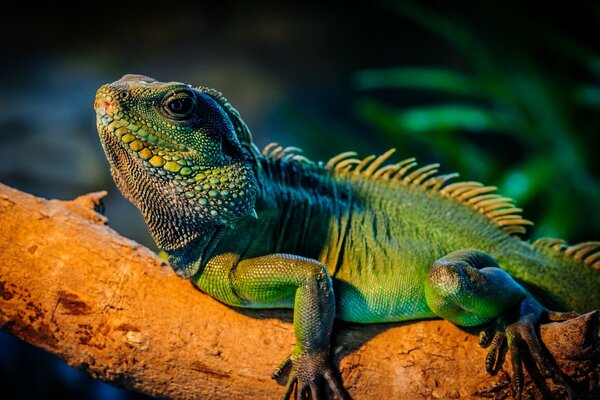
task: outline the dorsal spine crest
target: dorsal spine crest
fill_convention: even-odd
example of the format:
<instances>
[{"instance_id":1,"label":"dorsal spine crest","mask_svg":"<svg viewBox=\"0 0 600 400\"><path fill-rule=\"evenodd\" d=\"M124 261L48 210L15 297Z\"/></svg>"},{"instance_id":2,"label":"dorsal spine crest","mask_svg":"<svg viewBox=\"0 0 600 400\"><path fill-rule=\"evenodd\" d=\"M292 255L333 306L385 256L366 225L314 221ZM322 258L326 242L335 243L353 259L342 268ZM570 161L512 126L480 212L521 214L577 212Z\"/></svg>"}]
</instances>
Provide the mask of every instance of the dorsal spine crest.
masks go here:
<instances>
[{"instance_id":1,"label":"dorsal spine crest","mask_svg":"<svg viewBox=\"0 0 600 400\"><path fill-rule=\"evenodd\" d=\"M478 182L468 181L464 182L448 183L451 179L457 178L458 174L454 173L438 175L439 164L431 164L419 167L414 158L409 158L393 164L383 164L395 153L395 149L390 149L379 156L370 155L362 159L357 158L357 153L351 151L345 152L333 157L326 163L315 163L300 155L301 149L294 147L284 147L272 142L263 149L262 154L264 158L281 162L297 162L305 168L325 170L334 177L344 178L350 180L376 181L388 183L390 187L400 185L411 187L416 187L435 193L463 204L484 215L501 229L510 235L525 234L527 225L532 225L531 221L524 219L521 215L522 209L516 207L513 200L494 193L498 188L491 186L485 186Z\"/></svg>"},{"instance_id":2,"label":"dorsal spine crest","mask_svg":"<svg viewBox=\"0 0 600 400\"><path fill-rule=\"evenodd\" d=\"M600 271L600 242L595 241L585 242L569 246L564 240L551 238L542 238L537 240L532 244L534 248L544 253L563 257L575 261L579 264L586 266L589 266Z\"/></svg>"}]
</instances>

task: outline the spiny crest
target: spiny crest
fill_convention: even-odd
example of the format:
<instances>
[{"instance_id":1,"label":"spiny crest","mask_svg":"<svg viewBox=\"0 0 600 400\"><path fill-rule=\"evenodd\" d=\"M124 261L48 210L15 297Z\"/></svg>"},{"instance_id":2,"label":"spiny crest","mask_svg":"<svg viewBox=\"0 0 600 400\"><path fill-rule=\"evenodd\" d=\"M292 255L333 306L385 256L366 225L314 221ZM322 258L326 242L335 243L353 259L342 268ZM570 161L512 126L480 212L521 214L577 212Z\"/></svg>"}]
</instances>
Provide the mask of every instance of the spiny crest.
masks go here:
<instances>
[{"instance_id":1,"label":"spiny crest","mask_svg":"<svg viewBox=\"0 0 600 400\"><path fill-rule=\"evenodd\" d=\"M342 153L330 159L326 164L314 162L299 154L301 149L294 147L284 147L272 142L263 149L262 154L264 158L281 162L295 162L306 170L327 170L332 175L357 180L383 181L393 187L399 185L417 187L438 193L448 198L454 199L474 209L487 217L504 231L511 235L527 233L525 226L534 224L521 216L522 209L515 207L513 200L494 193L498 188L491 186L485 186L477 182L460 182L448 184L449 180L458 177L458 173L438 174L439 164L432 164L420 167L413 157L393 164L383 165L396 150L391 149L379 156L371 155L362 159L356 158L357 153L351 151Z\"/></svg>"},{"instance_id":2,"label":"spiny crest","mask_svg":"<svg viewBox=\"0 0 600 400\"><path fill-rule=\"evenodd\" d=\"M309 166L315 166L316 164L307 158L299 154L303 151L299 148L291 146L285 147L281 146L277 143L271 143L264 147L262 152L262 156L268 159L277 160L284 162L295 161L303 164Z\"/></svg>"},{"instance_id":3,"label":"spiny crest","mask_svg":"<svg viewBox=\"0 0 600 400\"><path fill-rule=\"evenodd\" d=\"M542 238L537 240L533 243L533 247L544 253L552 255L561 255L566 258L576 261L586 266L589 266L600 271L600 242L586 242L570 246L563 240L551 238Z\"/></svg>"},{"instance_id":4,"label":"spiny crest","mask_svg":"<svg viewBox=\"0 0 600 400\"><path fill-rule=\"evenodd\" d=\"M264 148L262 152L256 157L257 165L262 170L270 177L286 185L311 187L315 189L321 188L325 186L333 185L334 183L330 175L318 164L299 154L302 150L296 147L283 147L276 143L271 143Z\"/></svg>"},{"instance_id":5,"label":"spiny crest","mask_svg":"<svg viewBox=\"0 0 600 400\"><path fill-rule=\"evenodd\" d=\"M525 234L525 225L532 225L532 222L522 218L520 214L522 210L515 207L513 200L494 193L498 188L490 186L485 186L477 182L461 182L448 184L449 180L459 175L455 173L439 175L438 170L439 164L432 164L420 167L413 157L394 164L382 165L396 150L391 149L378 157L373 155L360 159L356 158L356 152L345 152L334 157L325 164L325 168L336 175L352 179L364 179L382 181L387 183L391 186L402 185L412 187L418 187L437 192L446 197L454 199L476 210L486 216L508 234Z\"/></svg>"}]
</instances>

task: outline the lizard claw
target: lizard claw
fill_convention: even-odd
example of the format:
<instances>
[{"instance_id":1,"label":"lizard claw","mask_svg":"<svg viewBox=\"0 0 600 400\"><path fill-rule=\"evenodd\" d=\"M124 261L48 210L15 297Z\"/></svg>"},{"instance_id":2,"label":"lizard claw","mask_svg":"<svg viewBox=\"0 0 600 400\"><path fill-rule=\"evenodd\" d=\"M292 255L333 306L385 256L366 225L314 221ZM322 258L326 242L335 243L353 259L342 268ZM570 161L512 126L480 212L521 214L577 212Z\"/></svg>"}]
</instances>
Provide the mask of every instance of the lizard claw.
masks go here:
<instances>
[{"instance_id":1,"label":"lizard claw","mask_svg":"<svg viewBox=\"0 0 600 400\"><path fill-rule=\"evenodd\" d=\"M287 383L288 379L292 366L292 361L290 356L283 361L275 370L272 375L272 379L276 380L280 385L284 385Z\"/></svg>"},{"instance_id":2,"label":"lizard claw","mask_svg":"<svg viewBox=\"0 0 600 400\"><path fill-rule=\"evenodd\" d=\"M324 380L335 397L344 400L351 400L350 396L344 388L340 378L331 366L328 358L328 354L311 354L301 353L290 355L275 371L272 376L280 385L286 385L286 391L282 399L287 400L292 398L301 399L321 400L325 398L322 386Z\"/></svg>"},{"instance_id":3,"label":"lizard claw","mask_svg":"<svg viewBox=\"0 0 600 400\"><path fill-rule=\"evenodd\" d=\"M504 364L506 355L510 350L514 386L517 398L521 400L524 384L523 364L525 364L531 375L546 378L551 378L553 382L563 389L569 399L574 399L575 395L559 368L555 364L551 355L541 342L536 331L543 316L552 321L560 321L576 317L577 313L562 313L545 310L538 302L530 298L526 298L519 305L519 317L517 322L508 323L506 315L499 317L492 326L480 333L480 345L485 348L489 348L486 358L486 371L494 376ZM524 350L528 352L534 362L533 364L523 360Z\"/></svg>"}]
</instances>

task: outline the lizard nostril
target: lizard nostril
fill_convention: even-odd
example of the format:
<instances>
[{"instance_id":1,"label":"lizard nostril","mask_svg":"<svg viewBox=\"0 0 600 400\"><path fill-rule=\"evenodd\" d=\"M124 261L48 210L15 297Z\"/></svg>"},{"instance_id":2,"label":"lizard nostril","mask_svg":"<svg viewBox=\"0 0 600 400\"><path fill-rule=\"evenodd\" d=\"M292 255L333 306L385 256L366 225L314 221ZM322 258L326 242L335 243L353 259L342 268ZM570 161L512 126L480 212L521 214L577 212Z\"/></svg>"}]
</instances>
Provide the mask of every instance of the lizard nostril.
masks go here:
<instances>
[{"instance_id":1,"label":"lizard nostril","mask_svg":"<svg viewBox=\"0 0 600 400\"><path fill-rule=\"evenodd\" d=\"M113 97L106 93L99 92L96 96L94 103L94 109L103 116L106 113L110 114L114 113L115 109L117 105L113 103Z\"/></svg>"}]
</instances>

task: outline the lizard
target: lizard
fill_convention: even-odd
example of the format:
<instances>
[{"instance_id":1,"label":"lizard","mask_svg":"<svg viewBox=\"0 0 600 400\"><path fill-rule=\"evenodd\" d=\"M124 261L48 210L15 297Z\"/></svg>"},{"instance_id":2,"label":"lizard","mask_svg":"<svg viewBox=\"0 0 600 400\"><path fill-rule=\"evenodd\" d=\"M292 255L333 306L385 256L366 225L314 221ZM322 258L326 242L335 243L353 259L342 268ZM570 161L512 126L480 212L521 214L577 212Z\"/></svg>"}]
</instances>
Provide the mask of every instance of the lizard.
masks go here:
<instances>
[{"instance_id":1,"label":"lizard","mask_svg":"<svg viewBox=\"0 0 600 400\"><path fill-rule=\"evenodd\" d=\"M163 83L142 75L127 75L98 89L94 103L99 137L117 187L141 212L158 247L164 251L174 272L217 300L233 307L293 309L295 348L272 375L286 389L283 398L322 398L326 389L341 399L351 399L330 359L331 330L335 319L357 323L376 323L441 318L463 327L483 326L479 344L489 348L484 368L491 374L503 367L506 353L510 353L515 388L520 398L524 383L522 356L528 352L539 369L572 396L572 391L535 332L543 322L565 320L600 307L600 242L587 242L570 246L560 239L543 238L531 243L521 237L532 223L522 217L513 200L497 194L497 188L470 181L451 182L458 174L438 174L439 164L418 166L414 158L388 164L394 150L360 159L355 152L344 152L324 163L311 161L297 148L270 144L261 152L253 142L251 132L236 109L215 89L176 82Z\"/></svg>"}]
</instances>

